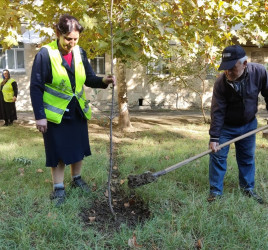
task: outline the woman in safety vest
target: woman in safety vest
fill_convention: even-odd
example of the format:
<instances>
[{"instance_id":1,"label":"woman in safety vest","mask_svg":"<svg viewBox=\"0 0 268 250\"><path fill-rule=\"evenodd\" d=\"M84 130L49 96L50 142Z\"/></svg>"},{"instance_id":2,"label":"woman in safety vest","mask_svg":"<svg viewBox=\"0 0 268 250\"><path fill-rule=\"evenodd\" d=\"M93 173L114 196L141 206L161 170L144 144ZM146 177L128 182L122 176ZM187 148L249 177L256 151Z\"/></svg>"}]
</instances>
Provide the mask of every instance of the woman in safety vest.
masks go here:
<instances>
[{"instance_id":1,"label":"woman in safety vest","mask_svg":"<svg viewBox=\"0 0 268 250\"><path fill-rule=\"evenodd\" d=\"M57 40L43 46L37 54L33 63L30 88L30 92L33 109L36 121L36 126L39 131L43 133L46 156L46 166L51 168L53 184L53 190L50 196L57 206L61 205L65 199L64 174L65 166L70 165L72 178L71 187L79 188L85 192L89 192L89 188L85 181L81 178L82 161L84 157L91 155L88 134L88 128L87 121L91 116L91 110L88 101L85 96L84 85L93 88L107 88L109 84L114 84L114 77L110 76L100 77L96 76L90 65L85 51L77 45L81 33L83 28L75 17L65 14L60 17L59 21L56 25L56 30Z\"/></svg>"},{"instance_id":2,"label":"woman in safety vest","mask_svg":"<svg viewBox=\"0 0 268 250\"><path fill-rule=\"evenodd\" d=\"M17 99L18 89L16 81L12 78L10 78L10 73L8 70L4 70L2 74L3 78L3 80L1 83L1 89L0 87L1 92L0 96L1 102L1 119L5 120L5 121L4 125L7 126L12 125L14 120L17 120L17 116L15 103Z\"/></svg>"}]
</instances>

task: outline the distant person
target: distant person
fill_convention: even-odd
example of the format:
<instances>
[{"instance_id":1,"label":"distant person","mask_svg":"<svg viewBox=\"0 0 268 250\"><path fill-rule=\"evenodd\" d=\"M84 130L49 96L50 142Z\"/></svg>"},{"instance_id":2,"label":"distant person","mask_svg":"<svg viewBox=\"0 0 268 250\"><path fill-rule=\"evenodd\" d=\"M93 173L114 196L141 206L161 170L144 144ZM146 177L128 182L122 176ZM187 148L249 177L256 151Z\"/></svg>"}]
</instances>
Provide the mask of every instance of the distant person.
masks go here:
<instances>
[{"instance_id":1,"label":"distant person","mask_svg":"<svg viewBox=\"0 0 268 250\"><path fill-rule=\"evenodd\" d=\"M87 184L81 177L82 161L85 156L91 155L88 134L88 129L87 120L91 118L91 110L85 95L84 86L95 88L107 88L109 84L115 84L113 76L97 77L93 71L89 62L85 51L77 45L83 28L75 17L66 14L61 16L56 26L56 31L57 39L42 48L37 54L33 63L30 88L30 92L37 128L43 134L46 156L46 166L51 168L53 184L53 191L50 197L58 206L64 202L66 194L64 184L64 171L66 165L71 165L70 167L72 178L72 187L77 187L86 192L90 190Z\"/></svg>"},{"instance_id":2,"label":"distant person","mask_svg":"<svg viewBox=\"0 0 268 250\"><path fill-rule=\"evenodd\" d=\"M218 151L218 145L226 142L234 138L242 135L257 128L256 114L258 110L258 97L260 92L264 96L266 103L266 107L268 110L268 77L267 72L264 66L256 63L248 63L246 54L244 50L241 46L236 45L226 47L222 53L222 61L218 70L224 70L224 73L219 76L214 85L211 108L211 123L209 132L210 136L209 148L214 152L210 154L209 171L210 194L208 200L210 203L223 195L223 184L224 178L227 168L227 158L229 145ZM239 171L239 183L242 193L247 196L254 198L258 203L263 203L263 199L254 191L255 179L255 157L256 137L255 134L235 142L236 158Z\"/></svg>"},{"instance_id":3,"label":"distant person","mask_svg":"<svg viewBox=\"0 0 268 250\"><path fill-rule=\"evenodd\" d=\"M17 83L14 79L10 77L10 72L6 69L4 69L2 74L3 80L1 83L0 90L1 90L0 97L0 119L2 119L5 121L4 126L7 126L12 125L14 120L17 120L17 116L16 107L15 103L17 99L18 90Z\"/></svg>"}]
</instances>

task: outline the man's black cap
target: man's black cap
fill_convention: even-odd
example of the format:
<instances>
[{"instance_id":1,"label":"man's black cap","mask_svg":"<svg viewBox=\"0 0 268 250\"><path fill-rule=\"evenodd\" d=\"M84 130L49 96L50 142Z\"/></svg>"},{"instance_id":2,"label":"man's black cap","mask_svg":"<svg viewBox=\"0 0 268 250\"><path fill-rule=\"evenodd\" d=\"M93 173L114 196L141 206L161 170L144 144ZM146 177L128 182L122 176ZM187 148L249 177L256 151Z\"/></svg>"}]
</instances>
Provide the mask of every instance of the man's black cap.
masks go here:
<instances>
[{"instance_id":1,"label":"man's black cap","mask_svg":"<svg viewBox=\"0 0 268 250\"><path fill-rule=\"evenodd\" d=\"M233 68L239 59L240 59L246 56L246 54L244 50L241 46L237 45L232 45L234 46L229 46L224 49L222 53L222 61L218 70L228 70Z\"/></svg>"}]
</instances>

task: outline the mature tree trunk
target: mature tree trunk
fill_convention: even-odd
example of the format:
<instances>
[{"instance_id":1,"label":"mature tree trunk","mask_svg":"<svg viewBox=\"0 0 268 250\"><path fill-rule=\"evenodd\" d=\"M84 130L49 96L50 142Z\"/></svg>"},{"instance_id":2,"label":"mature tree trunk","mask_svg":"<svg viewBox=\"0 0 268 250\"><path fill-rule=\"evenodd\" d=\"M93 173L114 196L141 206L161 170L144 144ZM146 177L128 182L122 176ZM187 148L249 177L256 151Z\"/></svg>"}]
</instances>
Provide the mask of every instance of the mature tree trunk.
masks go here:
<instances>
[{"instance_id":1,"label":"mature tree trunk","mask_svg":"<svg viewBox=\"0 0 268 250\"><path fill-rule=\"evenodd\" d=\"M117 87L118 91L118 97L119 115L119 119L118 124L121 129L126 129L131 127L130 118L128 108L127 86L126 79L126 71L124 63L122 63L120 59L119 59L116 64Z\"/></svg>"}]
</instances>

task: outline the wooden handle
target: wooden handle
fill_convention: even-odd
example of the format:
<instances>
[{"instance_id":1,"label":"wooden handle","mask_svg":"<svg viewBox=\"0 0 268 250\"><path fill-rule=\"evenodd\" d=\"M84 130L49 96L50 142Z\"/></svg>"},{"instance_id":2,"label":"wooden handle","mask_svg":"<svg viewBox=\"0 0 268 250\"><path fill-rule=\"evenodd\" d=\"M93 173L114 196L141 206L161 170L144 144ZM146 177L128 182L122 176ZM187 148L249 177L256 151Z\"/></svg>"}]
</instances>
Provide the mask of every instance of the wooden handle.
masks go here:
<instances>
[{"instance_id":1,"label":"wooden handle","mask_svg":"<svg viewBox=\"0 0 268 250\"><path fill-rule=\"evenodd\" d=\"M208 154L212 152L212 150L210 149L208 150L203 152L190 158L183 161L167 168L161 171L154 173L153 174L154 177L157 177L165 174L178 168L191 162ZM268 128L268 125L261 127L251 131L245 134L235 138L220 145L217 147L220 149L234 142L238 141L256 133Z\"/></svg>"}]
</instances>

